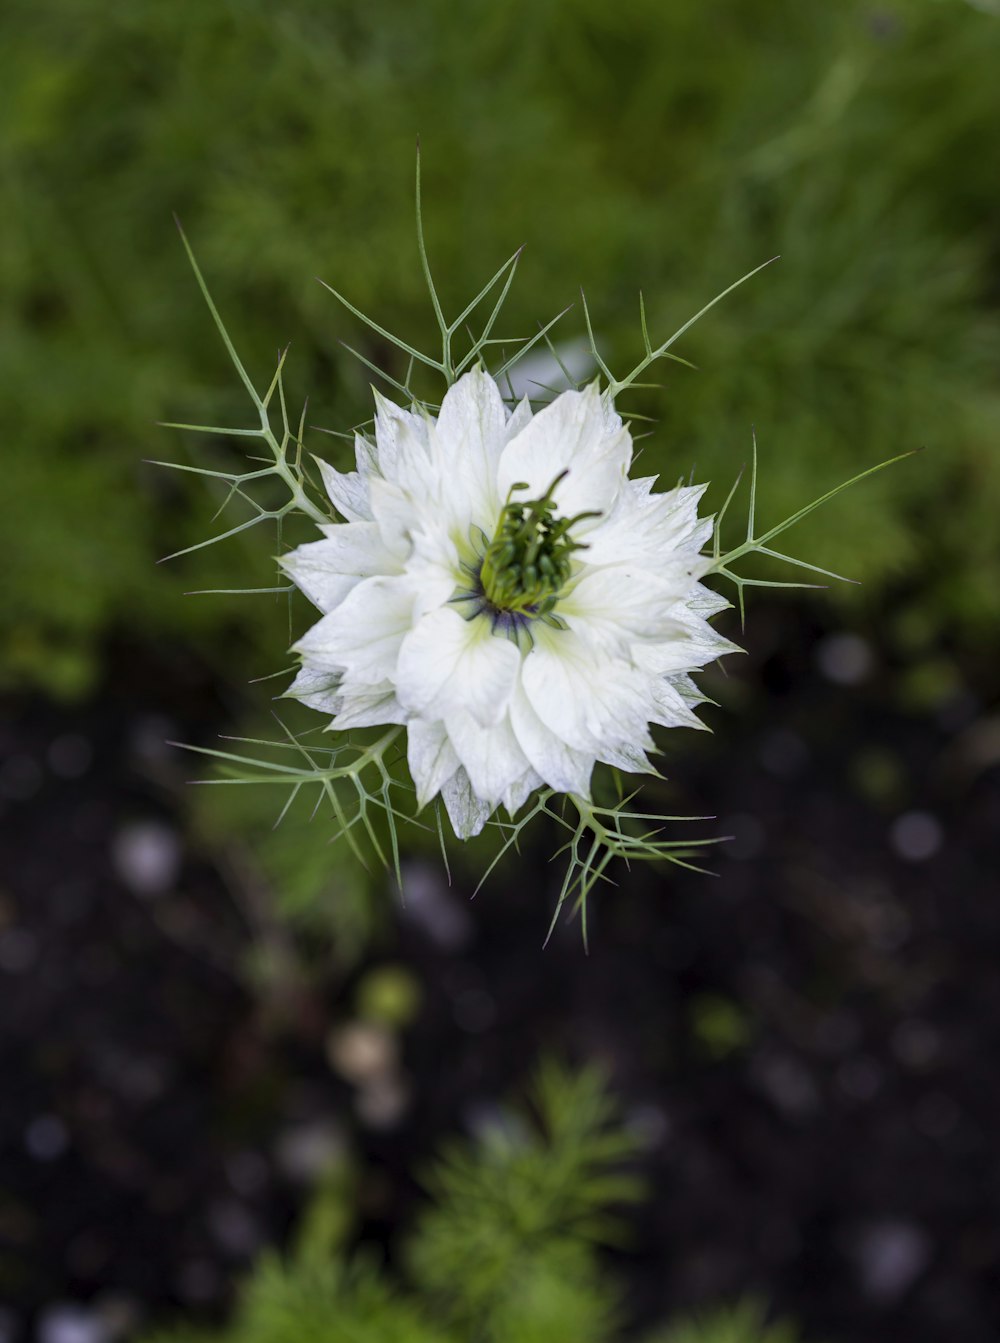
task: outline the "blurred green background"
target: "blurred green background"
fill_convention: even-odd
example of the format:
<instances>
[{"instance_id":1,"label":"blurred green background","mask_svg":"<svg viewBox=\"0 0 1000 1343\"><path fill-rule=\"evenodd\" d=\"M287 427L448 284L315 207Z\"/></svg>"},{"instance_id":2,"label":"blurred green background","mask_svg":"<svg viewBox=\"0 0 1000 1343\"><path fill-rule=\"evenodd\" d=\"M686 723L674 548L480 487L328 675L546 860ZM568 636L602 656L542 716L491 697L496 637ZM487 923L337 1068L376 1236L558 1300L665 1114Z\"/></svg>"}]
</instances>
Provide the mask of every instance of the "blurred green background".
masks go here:
<instances>
[{"instance_id":1,"label":"blurred green background","mask_svg":"<svg viewBox=\"0 0 1000 1343\"><path fill-rule=\"evenodd\" d=\"M761 442L763 506L773 516L874 461L920 445L929 450L811 522L811 555L865 581L862 593L838 596L906 619L911 638L931 640L944 631L975 645L1000 611L995 569L1000 549L1000 316L997 312L1000 19L962 0L821 4L561 0L449 3L141 3L113 8L81 0L6 5L0 95L4 485L0 513L7 553L0 681L73 696L95 681L109 632L121 629L218 653L238 635L267 652L288 628L256 603L184 598L184 588L269 581L274 539L259 533L182 565L156 567L158 556L203 536L214 502L142 461L214 450L154 427L156 419L241 423L247 413L187 268L170 215L179 214L250 367L261 381L290 339L289 386L316 424L341 428L365 413L367 373L337 346L339 337L394 365L312 279L321 275L375 317L420 343L432 320L417 268L411 203L415 134L424 140L426 232L442 290L453 311L518 244L528 244L504 332L528 334L586 288L604 355L619 369L639 351L637 291L644 290L653 331L666 334L740 274L777 253L782 259L702 322L680 348L701 371L666 366L663 390L631 403L661 420L647 456L669 478L690 471L715 482L715 503L747 457L752 423ZM557 329L569 340L583 331L579 304Z\"/></svg>"}]
</instances>

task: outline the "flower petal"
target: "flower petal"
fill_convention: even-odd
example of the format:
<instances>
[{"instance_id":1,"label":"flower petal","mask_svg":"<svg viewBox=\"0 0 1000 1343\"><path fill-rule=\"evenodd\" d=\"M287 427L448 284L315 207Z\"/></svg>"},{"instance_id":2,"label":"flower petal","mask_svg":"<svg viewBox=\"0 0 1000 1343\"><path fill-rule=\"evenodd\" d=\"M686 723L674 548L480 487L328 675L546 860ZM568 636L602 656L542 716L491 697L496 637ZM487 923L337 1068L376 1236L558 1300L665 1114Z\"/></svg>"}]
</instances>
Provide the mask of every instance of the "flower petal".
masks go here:
<instances>
[{"instance_id":1,"label":"flower petal","mask_svg":"<svg viewBox=\"0 0 1000 1343\"><path fill-rule=\"evenodd\" d=\"M667 727L684 727L702 730L708 730L706 726L694 713L692 709L678 690L668 679L660 677L654 683L654 690L656 705L656 712L651 721Z\"/></svg>"},{"instance_id":2,"label":"flower petal","mask_svg":"<svg viewBox=\"0 0 1000 1343\"><path fill-rule=\"evenodd\" d=\"M475 794L465 769L460 767L441 787L441 794L457 838L461 840L472 838L481 832L495 806L485 802Z\"/></svg>"},{"instance_id":3,"label":"flower petal","mask_svg":"<svg viewBox=\"0 0 1000 1343\"><path fill-rule=\"evenodd\" d=\"M419 526L420 516L417 508L405 490L398 484L379 477L372 477L369 483L369 490L373 516L385 547L403 561L411 554L413 530Z\"/></svg>"},{"instance_id":4,"label":"flower petal","mask_svg":"<svg viewBox=\"0 0 1000 1343\"><path fill-rule=\"evenodd\" d=\"M653 708L648 677L624 659L612 657L572 630L554 630L536 623L533 648L522 664L521 681L532 708L548 728L576 750L595 755L610 742L629 741L646 750L653 744L646 728Z\"/></svg>"},{"instance_id":5,"label":"flower petal","mask_svg":"<svg viewBox=\"0 0 1000 1343\"><path fill-rule=\"evenodd\" d=\"M397 700L393 683L387 680L375 683L367 682L360 684L345 677L342 683L339 706L331 727L338 730L386 724L404 724L407 720L407 715Z\"/></svg>"},{"instance_id":6,"label":"flower petal","mask_svg":"<svg viewBox=\"0 0 1000 1343\"><path fill-rule=\"evenodd\" d=\"M383 474L379 469L377 445L358 432L356 432L354 441L357 472L366 482L371 476Z\"/></svg>"},{"instance_id":7,"label":"flower petal","mask_svg":"<svg viewBox=\"0 0 1000 1343\"><path fill-rule=\"evenodd\" d=\"M332 612L324 617L293 647L309 660L323 667L343 667L354 677L365 677L374 681L394 679L400 644L411 623L416 595L408 581L401 577L374 577L362 580Z\"/></svg>"},{"instance_id":8,"label":"flower petal","mask_svg":"<svg viewBox=\"0 0 1000 1343\"><path fill-rule=\"evenodd\" d=\"M493 634L489 620L481 616L466 621L451 607L440 607L424 616L402 641L398 665L399 694L407 708L425 718L442 718L458 710L466 711L484 726L497 723L504 715L522 658L516 645L504 637Z\"/></svg>"},{"instance_id":9,"label":"flower petal","mask_svg":"<svg viewBox=\"0 0 1000 1343\"><path fill-rule=\"evenodd\" d=\"M666 678L688 706L693 708L702 704L715 704L695 683L689 675L681 673L668 675Z\"/></svg>"},{"instance_id":10,"label":"flower petal","mask_svg":"<svg viewBox=\"0 0 1000 1343\"><path fill-rule=\"evenodd\" d=\"M503 804L511 818L515 815L533 791L541 786L544 781L533 769L529 769L524 775L508 788L503 797Z\"/></svg>"},{"instance_id":11,"label":"flower petal","mask_svg":"<svg viewBox=\"0 0 1000 1343\"><path fill-rule=\"evenodd\" d=\"M426 473L428 463L429 420L424 415L405 410L389 400L375 389L374 394L376 407L375 428L378 468L385 480L401 485L405 489L417 484Z\"/></svg>"},{"instance_id":12,"label":"flower petal","mask_svg":"<svg viewBox=\"0 0 1000 1343\"><path fill-rule=\"evenodd\" d=\"M372 520L372 513L368 495L367 481L357 472L341 473L323 459L313 456L320 470L325 489L336 510L349 522Z\"/></svg>"},{"instance_id":13,"label":"flower petal","mask_svg":"<svg viewBox=\"0 0 1000 1343\"><path fill-rule=\"evenodd\" d=\"M594 762L594 755L575 749L547 726L535 711L522 685L518 683L511 700L510 709L511 724L522 751L544 783L557 791L589 797L590 779Z\"/></svg>"},{"instance_id":14,"label":"flower petal","mask_svg":"<svg viewBox=\"0 0 1000 1343\"><path fill-rule=\"evenodd\" d=\"M448 734L476 795L493 809L530 768L529 762L520 748L509 721L506 717L494 726L483 727L469 714L460 710L447 716L445 722Z\"/></svg>"},{"instance_id":15,"label":"flower petal","mask_svg":"<svg viewBox=\"0 0 1000 1343\"><path fill-rule=\"evenodd\" d=\"M418 807L422 808L435 796L460 767L460 762L442 722L413 719L408 724L408 764L417 792Z\"/></svg>"},{"instance_id":16,"label":"flower petal","mask_svg":"<svg viewBox=\"0 0 1000 1343\"><path fill-rule=\"evenodd\" d=\"M569 472L556 488L554 496L558 514L565 517L586 511L608 513L623 483L631 457L631 440L625 428L610 431L596 382L582 392L566 391L536 414L503 450L498 469L498 490L503 501L514 484L524 482L529 488L517 497L528 499L541 497L563 471ZM573 532L587 531L592 519Z\"/></svg>"},{"instance_id":17,"label":"flower petal","mask_svg":"<svg viewBox=\"0 0 1000 1343\"><path fill-rule=\"evenodd\" d=\"M317 608L326 613L339 605L360 580L358 576L332 571L323 564L315 552L311 555L299 553L308 550L312 546L322 546L322 542L305 544L284 557L280 557L278 563L300 590Z\"/></svg>"},{"instance_id":18,"label":"flower petal","mask_svg":"<svg viewBox=\"0 0 1000 1343\"><path fill-rule=\"evenodd\" d=\"M661 573L665 561L681 557L696 557L713 534L712 518L698 518L697 505L706 487L679 487L665 493L651 494L650 489L656 477L626 481L612 509L587 533L587 549L580 552L579 557L584 566L599 566L611 564L638 564Z\"/></svg>"},{"instance_id":19,"label":"flower petal","mask_svg":"<svg viewBox=\"0 0 1000 1343\"><path fill-rule=\"evenodd\" d=\"M646 750L628 741L607 742L599 752L598 759L614 767L629 773L658 773L647 757Z\"/></svg>"},{"instance_id":20,"label":"flower petal","mask_svg":"<svg viewBox=\"0 0 1000 1343\"><path fill-rule=\"evenodd\" d=\"M533 412L529 398L526 394L517 404L509 416L505 429L505 442L508 442L524 429L533 417Z\"/></svg>"},{"instance_id":21,"label":"flower petal","mask_svg":"<svg viewBox=\"0 0 1000 1343\"><path fill-rule=\"evenodd\" d=\"M296 698L309 707L321 712L336 713L340 706L340 688L342 677L341 673L305 662L300 669L293 682L284 693L284 697Z\"/></svg>"},{"instance_id":22,"label":"flower petal","mask_svg":"<svg viewBox=\"0 0 1000 1343\"><path fill-rule=\"evenodd\" d=\"M667 674L691 671L726 655L743 651L739 646L727 639L691 609L696 597L689 597L685 602L679 603L671 610L673 629L666 638L637 642L631 647L634 661L645 670L655 674Z\"/></svg>"},{"instance_id":23,"label":"flower petal","mask_svg":"<svg viewBox=\"0 0 1000 1343\"><path fill-rule=\"evenodd\" d=\"M326 540L309 544L324 548L326 562L340 572L369 578L381 573L399 573L402 567L397 557L384 544L379 527L374 520L354 523L328 524L320 527Z\"/></svg>"},{"instance_id":24,"label":"flower petal","mask_svg":"<svg viewBox=\"0 0 1000 1343\"><path fill-rule=\"evenodd\" d=\"M678 627L673 615L680 597L693 585L686 575L670 581L648 571L626 565L616 565L597 569L588 569L559 604L558 613L574 631L610 652L628 656L632 643L638 640L667 638Z\"/></svg>"},{"instance_id":25,"label":"flower petal","mask_svg":"<svg viewBox=\"0 0 1000 1343\"><path fill-rule=\"evenodd\" d=\"M279 565L314 604L328 612L338 605L361 578L401 572L401 563L384 545L378 528L374 522L353 522L323 526L326 539L303 544L279 559Z\"/></svg>"},{"instance_id":26,"label":"flower petal","mask_svg":"<svg viewBox=\"0 0 1000 1343\"><path fill-rule=\"evenodd\" d=\"M284 693L285 697L296 698L312 708L336 715L329 727L342 730L347 728L406 722L406 716L395 697L394 685L389 681L356 683L334 671L305 662L292 684Z\"/></svg>"},{"instance_id":27,"label":"flower petal","mask_svg":"<svg viewBox=\"0 0 1000 1343\"><path fill-rule=\"evenodd\" d=\"M452 481L459 487L467 520L473 520L485 528L492 528L499 513L499 500L496 481L497 464L507 438L507 413L497 384L481 368L475 367L460 378L445 394L437 421L431 433L431 450L447 479Z\"/></svg>"},{"instance_id":28,"label":"flower petal","mask_svg":"<svg viewBox=\"0 0 1000 1343\"><path fill-rule=\"evenodd\" d=\"M463 574L455 544L442 528L436 526L417 530L412 537L412 551L406 565L407 576L413 581L418 595L414 611L414 619L418 620L425 614L449 601L457 587L465 585L468 581Z\"/></svg>"}]
</instances>

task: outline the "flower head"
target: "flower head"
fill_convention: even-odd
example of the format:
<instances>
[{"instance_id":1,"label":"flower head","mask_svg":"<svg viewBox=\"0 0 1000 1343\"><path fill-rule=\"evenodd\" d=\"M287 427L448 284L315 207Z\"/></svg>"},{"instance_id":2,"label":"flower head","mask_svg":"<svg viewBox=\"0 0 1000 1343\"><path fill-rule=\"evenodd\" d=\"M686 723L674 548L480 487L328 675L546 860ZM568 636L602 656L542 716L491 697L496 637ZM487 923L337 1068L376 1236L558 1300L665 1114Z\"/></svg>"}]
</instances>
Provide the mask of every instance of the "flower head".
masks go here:
<instances>
[{"instance_id":1,"label":"flower head","mask_svg":"<svg viewBox=\"0 0 1000 1343\"><path fill-rule=\"evenodd\" d=\"M459 837L473 836L501 803L512 813L541 785L587 798L594 764L601 761L632 771L649 770L650 725L701 727L692 709L702 699L689 673L736 647L713 630L707 619L728 603L699 583L710 563L701 554L713 525L696 513L703 486L653 493L654 478L630 479L632 443L628 428L595 385L563 393L535 414L525 398L511 413L490 375L473 368L448 389L436 419L420 410L406 410L377 395L374 442L356 437L357 471L344 474L320 463L328 495L344 522L322 526L323 539L300 546L282 559L284 570L324 614L296 646L303 665L289 693L333 716L332 729L405 722L410 770L422 806L440 792Z\"/></svg>"}]
</instances>

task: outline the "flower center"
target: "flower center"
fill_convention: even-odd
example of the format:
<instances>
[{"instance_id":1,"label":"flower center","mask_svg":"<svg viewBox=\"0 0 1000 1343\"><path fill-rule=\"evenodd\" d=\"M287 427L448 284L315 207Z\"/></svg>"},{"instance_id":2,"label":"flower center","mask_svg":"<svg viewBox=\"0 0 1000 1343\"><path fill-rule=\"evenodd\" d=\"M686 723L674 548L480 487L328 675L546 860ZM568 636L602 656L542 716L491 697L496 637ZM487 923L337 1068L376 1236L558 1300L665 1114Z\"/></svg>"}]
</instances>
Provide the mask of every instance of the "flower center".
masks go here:
<instances>
[{"instance_id":1,"label":"flower center","mask_svg":"<svg viewBox=\"0 0 1000 1343\"><path fill-rule=\"evenodd\" d=\"M511 487L494 536L485 553L479 574L482 596L494 612L517 616L543 617L551 613L561 591L571 576L571 557L574 552L587 547L571 540L570 529L584 518L601 516L594 512L583 512L569 518L556 518L553 492L569 471L563 471L553 481L541 498L522 503L513 501L511 496L530 487L518 482Z\"/></svg>"}]
</instances>

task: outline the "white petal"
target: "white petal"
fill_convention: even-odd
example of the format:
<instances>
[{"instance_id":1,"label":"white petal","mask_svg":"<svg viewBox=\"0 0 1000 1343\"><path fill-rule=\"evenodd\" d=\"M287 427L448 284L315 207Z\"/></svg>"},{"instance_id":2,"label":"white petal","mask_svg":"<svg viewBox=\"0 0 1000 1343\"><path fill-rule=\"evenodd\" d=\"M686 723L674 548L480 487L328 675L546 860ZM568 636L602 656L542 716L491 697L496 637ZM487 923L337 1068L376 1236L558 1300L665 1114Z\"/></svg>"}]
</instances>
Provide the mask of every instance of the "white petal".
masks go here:
<instances>
[{"instance_id":1,"label":"white petal","mask_svg":"<svg viewBox=\"0 0 1000 1343\"><path fill-rule=\"evenodd\" d=\"M698 583L685 598L685 606L699 616L707 618L718 613L723 610L730 609L732 604L721 594Z\"/></svg>"},{"instance_id":2,"label":"white petal","mask_svg":"<svg viewBox=\"0 0 1000 1343\"><path fill-rule=\"evenodd\" d=\"M407 727L409 769L417 791L418 807L423 807L435 796L459 768L460 762L443 724L439 721L432 722L421 719L412 719Z\"/></svg>"},{"instance_id":3,"label":"white petal","mask_svg":"<svg viewBox=\"0 0 1000 1343\"><path fill-rule=\"evenodd\" d=\"M661 573L664 562L676 556L696 557L712 535L713 526L711 518L698 519L697 505L706 487L681 487L659 494L649 493L655 478L626 481L616 500L614 508L587 533L587 549L578 554L583 565L639 564Z\"/></svg>"},{"instance_id":4,"label":"white petal","mask_svg":"<svg viewBox=\"0 0 1000 1343\"><path fill-rule=\"evenodd\" d=\"M507 414L499 389L491 377L477 367L465 374L447 391L431 436L432 452L437 458L446 480L454 481L460 490L466 510L466 517L485 527L493 526L499 510L496 477L497 463L507 438Z\"/></svg>"},{"instance_id":5,"label":"white petal","mask_svg":"<svg viewBox=\"0 0 1000 1343\"><path fill-rule=\"evenodd\" d=\"M671 674L666 678L685 702L692 708L701 704L714 703L695 683L688 674Z\"/></svg>"},{"instance_id":6,"label":"white petal","mask_svg":"<svg viewBox=\"0 0 1000 1343\"><path fill-rule=\"evenodd\" d=\"M358 523L328 524L321 527L325 540L311 544L317 557L322 553L323 561L331 568L360 577L370 577L378 574L397 573L402 570L396 555L385 546L377 523L372 520Z\"/></svg>"},{"instance_id":7,"label":"white petal","mask_svg":"<svg viewBox=\"0 0 1000 1343\"><path fill-rule=\"evenodd\" d=\"M599 753L598 759L626 772L635 773L656 773L644 750L627 741L607 742Z\"/></svg>"},{"instance_id":8,"label":"white petal","mask_svg":"<svg viewBox=\"0 0 1000 1343\"><path fill-rule=\"evenodd\" d=\"M545 784L558 791L589 797L590 779L594 762L594 755L570 747L565 740L547 726L535 711L522 686L518 684L511 699L510 712L511 723L521 749Z\"/></svg>"},{"instance_id":9,"label":"white petal","mask_svg":"<svg viewBox=\"0 0 1000 1343\"><path fill-rule=\"evenodd\" d=\"M384 544L390 552L404 560L411 553L413 532L420 525L420 516L417 508L410 496L398 483L388 481L379 477L372 477L368 485L373 516Z\"/></svg>"},{"instance_id":10,"label":"white petal","mask_svg":"<svg viewBox=\"0 0 1000 1343\"><path fill-rule=\"evenodd\" d=\"M624 428L609 432L597 384L592 384L582 392L566 391L532 418L504 449L498 468L498 489L503 501L514 483L526 482L528 489L514 497L528 499L541 497L561 472L569 472L556 488L554 496L558 514L564 517L586 511L604 514L612 508L631 459L631 439ZM586 532L595 523L590 519L573 533Z\"/></svg>"},{"instance_id":11,"label":"white petal","mask_svg":"<svg viewBox=\"0 0 1000 1343\"><path fill-rule=\"evenodd\" d=\"M520 679L532 707L548 728L574 749L596 755L608 742L629 741L644 750L653 745L646 726L651 714L650 678L625 660L609 656L571 630L559 631L536 624L534 649L524 657Z\"/></svg>"},{"instance_id":12,"label":"white petal","mask_svg":"<svg viewBox=\"0 0 1000 1343\"><path fill-rule=\"evenodd\" d=\"M598 569L588 569L558 605L558 613L573 630L609 651L627 655L633 641L666 638L677 628L673 613L682 594L692 585L686 575L672 582L644 570L622 564Z\"/></svg>"},{"instance_id":13,"label":"white petal","mask_svg":"<svg viewBox=\"0 0 1000 1343\"><path fill-rule=\"evenodd\" d=\"M429 459L428 448L428 421L423 415L405 410L383 396L376 390L374 394L376 406L375 431L379 472L386 480L407 488L425 475Z\"/></svg>"},{"instance_id":14,"label":"white petal","mask_svg":"<svg viewBox=\"0 0 1000 1343\"><path fill-rule=\"evenodd\" d=\"M406 564L406 573L413 582L418 594L414 612L414 620L449 601L458 586L467 587L468 579L462 572L455 544L440 526L422 527L412 535L412 552Z\"/></svg>"},{"instance_id":15,"label":"white petal","mask_svg":"<svg viewBox=\"0 0 1000 1343\"><path fill-rule=\"evenodd\" d=\"M359 684L345 677L342 683L339 705L332 727L339 730L386 724L401 724L407 722L407 716L396 698L392 681Z\"/></svg>"},{"instance_id":16,"label":"white petal","mask_svg":"<svg viewBox=\"0 0 1000 1343\"><path fill-rule=\"evenodd\" d=\"M324 526L325 539L304 544L279 559L280 566L315 605L328 612L338 605L361 578L400 572L401 567L397 559L385 546L375 522L356 522Z\"/></svg>"},{"instance_id":17,"label":"white petal","mask_svg":"<svg viewBox=\"0 0 1000 1343\"><path fill-rule=\"evenodd\" d=\"M424 718L442 718L456 711L467 711L482 725L496 724L504 715L522 658L516 645L501 635L493 635L489 620L481 615L465 621L452 607L441 607L424 616L406 636L401 644L397 674L398 692L404 705Z\"/></svg>"},{"instance_id":18,"label":"white petal","mask_svg":"<svg viewBox=\"0 0 1000 1343\"><path fill-rule=\"evenodd\" d=\"M357 576L333 572L317 560L317 556L301 553L309 551L310 545L320 545L324 543L308 543L278 560L279 564L308 599L323 612L329 612L339 605L360 580Z\"/></svg>"},{"instance_id":19,"label":"white petal","mask_svg":"<svg viewBox=\"0 0 1000 1343\"><path fill-rule=\"evenodd\" d=\"M509 442L513 438L525 427L533 417L533 413L529 398L525 394L510 414L505 429L505 442Z\"/></svg>"},{"instance_id":20,"label":"white petal","mask_svg":"<svg viewBox=\"0 0 1000 1343\"><path fill-rule=\"evenodd\" d=\"M309 707L322 712L335 713L340 707L340 686L342 677L340 672L315 666L307 662L302 666L293 682L284 693L285 697L298 699Z\"/></svg>"},{"instance_id":21,"label":"white petal","mask_svg":"<svg viewBox=\"0 0 1000 1343\"><path fill-rule=\"evenodd\" d=\"M666 674L691 671L726 655L742 651L738 646L720 634L702 618L691 611L686 602L677 604L672 612L673 630L665 639L634 643L632 647L632 655L637 664L651 673Z\"/></svg>"},{"instance_id":22,"label":"white petal","mask_svg":"<svg viewBox=\"0 0 1000 1343\"><path fill-rule=\"evenodd\" d=\"M529 769L523 776L508 788L503 797L503 804L512 818L534 790L542 785L544 781L535 771Z\"/></svg>"},{"instance_id":23,"label":"white petal","mask_svg":"<svg viewBox=\"0 0 1000 1343\"><path fill-rule=\"evenodd\" d=\"M659 678L653 683L657 710L651 721L667 727L686 727L707 731L706 725L698 719L685 699L673 684L666 678Z\"/></svg>"},{"instance_id":24,"label":"white petal","mask_svg":"<svg viewBox=\"0 0 1000 1343\"><path fill-rule=\"evenodd\" d=\"M369 477L382 474L378 462L378 450L377 445L368 440L363 434L356 432L354 441L355 447L355 457L358 474L367 482Z\"/></svg>"},{"instance_id":25,"label":"white petal","mask_svg":"<svg viewBox=\"0 0 1000 1343\"><path fill-rule=\"evenodd\" d=\"M320 470L324 486L331 501L338 512L350 522L371 520L372 513L368 496L367 482L357 472L341 473L321 458L313 457Z\"/></svg>"},{"instance_id":26,"label":"white petal","mask_svg":"<svg viewBox=\"0 0 1000 1343\"><path fill-rule=\"evenodd\" d=\"M480 833L495 807L476 796L466 772L462 767L441 786L441 793L457 839L466 840Z\"/></svg>"},{"instance_id":27,"label":"white petal","mask_svg":"<svg viewBox=\"0 0 1000 1343\"><path fill-rule=\"evenodd\" d=\"M394 679L400 644L411 624L415 595L406 578L376 577L362 580L335 610L321 619L294 647L308 659L322 666L346 668L353 677L366 677L374 681Z\"/></svg>"},{"instance_id":28,"label":"white petal","mask_svg":"<svg viewBox=\"0 0 1000 1343\"><path fill-rule=\"evenodd\" d=\"M285 697L296 698L313 709L337 715L330 726L339 730L357 727L406 722L406 715L396 699L392 683L387 681L377 683L365 682L358 684L334 671L305 662L292 685L285 692Z\"/></svg>"},{"instance_id":29,"label":"white petal","mask_svg":"<svg viewBox=\"0 0 1000 1343\"><path fill-rule=\"evenodd\" d=\"M493 809L530 768L529 762L520 748L507 717L493 727L482 727L470 714L460 711L446 717L445 724L450 738L476 795Z\"/></svg>"}]
</instances>

